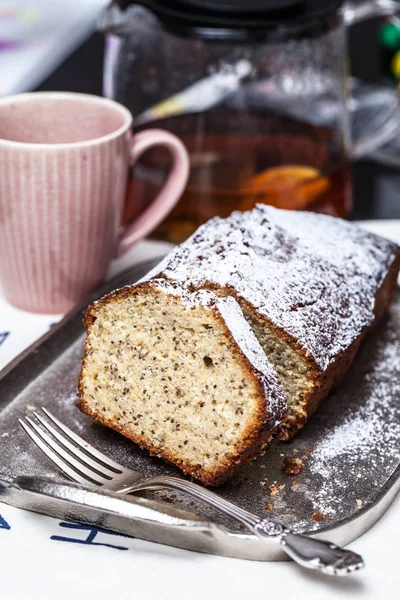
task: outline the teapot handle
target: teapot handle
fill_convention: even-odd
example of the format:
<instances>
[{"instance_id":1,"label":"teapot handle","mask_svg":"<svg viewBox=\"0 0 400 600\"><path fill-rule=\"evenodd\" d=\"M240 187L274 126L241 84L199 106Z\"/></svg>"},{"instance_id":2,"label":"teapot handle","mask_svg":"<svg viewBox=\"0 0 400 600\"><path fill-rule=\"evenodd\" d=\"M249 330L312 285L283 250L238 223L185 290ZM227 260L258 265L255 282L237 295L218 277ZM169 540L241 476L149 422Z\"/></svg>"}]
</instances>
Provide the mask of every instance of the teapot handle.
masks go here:
<instances>
[{"instance_id":1,"label":"teapot handle","mask_svg":"<svg viewBox=\"0 0 400 600\"><path fill-rule=\"evenodd\" d=\"M346 25L351 25L367 19L379 16L387 16L395 14L400 11L400 4L394 0L366 0L363 2L355 4L351 2L346 2L342 8L342 12L344 19Z\"/></svg>"},{"instance_id":2,"label":"teapot handle","mask_svg":"<svg viewBox=\"0 0 400 600\"><path fill-rule=\"evenodd\" d=\"M350 2L346 2L341 9L345 25L350 26L364 20L380 16L386 16L393 15L400 12L400 4L394 0L364 0L366 1L356 3ZM377 147L377 136L383 143L387 142L387 136L388 132L383 127L379 134L376 130L370 135L361 136L361 139L352 141L352 154L353 158L357 158L366 154ZM392 124L390 127L390 133L393 133ZM398 130L399 123L394 127Z\"/></svg>"}]
</instances>

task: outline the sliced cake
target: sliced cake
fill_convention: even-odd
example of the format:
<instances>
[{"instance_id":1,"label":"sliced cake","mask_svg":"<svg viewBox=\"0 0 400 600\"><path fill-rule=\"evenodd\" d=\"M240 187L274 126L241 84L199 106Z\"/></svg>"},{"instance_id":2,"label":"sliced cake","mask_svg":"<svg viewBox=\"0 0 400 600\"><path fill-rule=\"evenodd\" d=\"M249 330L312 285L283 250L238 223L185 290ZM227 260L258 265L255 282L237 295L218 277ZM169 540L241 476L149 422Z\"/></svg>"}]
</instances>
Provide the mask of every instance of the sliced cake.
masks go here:
<instances>
[{"instance_id":1,"label":"sliced cake","mask_svg":"<svg viewBox=\"0 0 400 600\"><path fill-rule=\"evenodd\" d=\"M256 455L273 434L287 440L303 425L332 387L338 384L348 369L365 334L384 314L392 300L399 268L400 252L397 246L350 223L324 215L280 210L264 206L245 213L234 213L227 219L214 218L204 225L187 241L173 250L145 281L110 294L89 308L86 314L87 337L80 381L80 409L99 421L119 431L143 447L168 460L207 485L217 485L228 479L236 468Z\"/></svg>"},{"instance_id":2,"label":"sliced cake","mask_svg":"<svg viewBox=\"0 0 400 600\"><path fill-rule=\"evenodd\" d=\"M236 467L257 455L264 444L270 440L272 431L281 420L286 408L285 394L276 374L245 319L237 302L232 298L219 298L209 290L191 294L161 279L117 291L88 308L85 320L87 335L80 384L80 409L100 422L117 430L151 452L178 465L183 471L209 485L217 485L230 477Z\"/></svg>"}]
</instances>

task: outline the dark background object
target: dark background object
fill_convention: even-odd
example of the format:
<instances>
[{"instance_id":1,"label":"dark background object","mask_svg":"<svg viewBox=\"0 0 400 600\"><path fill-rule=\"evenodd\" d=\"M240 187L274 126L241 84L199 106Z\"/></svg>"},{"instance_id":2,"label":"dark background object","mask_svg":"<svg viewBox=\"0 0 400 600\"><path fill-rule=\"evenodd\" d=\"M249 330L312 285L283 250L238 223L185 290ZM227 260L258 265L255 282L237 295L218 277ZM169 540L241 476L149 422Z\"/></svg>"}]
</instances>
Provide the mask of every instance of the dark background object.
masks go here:
<instances>
[{"instance_id":1,"label":"dark background object","mask_svg":"<svg viewBox=\"0 0 400 600\"><path fill-rule=\"evenodd\" d=\"M345 0L277 0L167 0L117 0L117 4L124 10L132 4L138 4L147 8L159 18L165 28L178 34L186 36L215 39L232 39L251 40L255 37L264 37L267 31L283 23L288 24L298 24L333 15Z\"/></svg>"},{"instance_id":2,"label":"dark background object","mask_svg":"<svg viewBox=\"0 0 400 600\"><path fill-rule=\"evenodd\" d=\"M363 159L353 164L352 171L354 208L350 218L357 219L373 219L400 218L400 170L388 167L384 167L368 159ZM103 60L104 54L104 35L97 32L90 36L37 90L58 90L82 92L102 95ZM382 73L378 32L381 21L374 20L361 23L352 28L349 37L349 47L351 59L352 72L355 76L367 81L380 83L382 79Z\"/></svg>"}]
</instances>

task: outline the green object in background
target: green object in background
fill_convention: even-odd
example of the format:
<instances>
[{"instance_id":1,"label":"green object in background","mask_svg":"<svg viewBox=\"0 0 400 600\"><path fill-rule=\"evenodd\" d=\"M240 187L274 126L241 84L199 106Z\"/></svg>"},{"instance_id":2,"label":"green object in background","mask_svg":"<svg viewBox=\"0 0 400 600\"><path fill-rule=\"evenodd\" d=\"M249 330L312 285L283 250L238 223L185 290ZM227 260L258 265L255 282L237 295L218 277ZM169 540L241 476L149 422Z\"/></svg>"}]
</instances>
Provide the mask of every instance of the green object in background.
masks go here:
<instances>
[{"instance_id":1,"label":"green object in background","mask_svg":"<svg viewBox=\"0 0 400 600\"><path fill-rule=\"evenodd\" d=\"M400 18L386 18L379 30L379 38L381 49L381 64L384 77L387 83L392 84L398 84L400 81Z\"/></svg>"},{"instance_id":2,"label":"green object in background","mask_svg":"<svg viewBox=\"0 0 400 600\"><path fill-rule=\"evenodd\" d=\"M379 38L381 43L384 47L389 49L396 50L400 49L400 25L396 25L398 24L392 20L385 23L381 28L379 34Z\"/></svg>"}]
</instances>

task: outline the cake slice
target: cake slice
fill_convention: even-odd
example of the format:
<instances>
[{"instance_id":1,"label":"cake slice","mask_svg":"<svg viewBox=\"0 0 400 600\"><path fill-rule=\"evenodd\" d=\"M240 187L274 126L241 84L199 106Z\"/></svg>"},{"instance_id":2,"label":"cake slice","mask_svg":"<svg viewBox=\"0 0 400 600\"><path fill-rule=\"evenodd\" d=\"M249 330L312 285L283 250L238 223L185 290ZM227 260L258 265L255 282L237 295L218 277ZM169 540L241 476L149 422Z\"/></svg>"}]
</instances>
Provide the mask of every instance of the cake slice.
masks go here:
<instances>
[{"instance_id":1,"label":"cake slice","mask_svg":"<svg viewBox=\"0 0 400 600\"><path fill-rule=\"evenodd\" d=\"M238 301L245 317L281 380L287 395L288 411L276 434L282 439L289 439L301 428L333 386L339 383L348 369L366 333L384 314L392 301L399 269L400 251L398 246L351 223L325 215L306 212L281 210L259 204L254 210L243 213L236 212L226 219L214 218L198 229L193 236L172 251L151 275L178 282L189 290L209 289L221 297L233 297Z\"/></svg>"},{"instance_id":2,"label":"cake slice","mask_svg":"<svg viewBox=\"0 0 400 600\"><path fill-rule=\"evenodd\" d=\"M154 280L116 291L88 308L85 318L87 336L79 386L80 398L79 407L82 411L123 434L150 452L175 464L184 471L208 485L217 485L228 479L237 467L257 455L283 417L286 407L285 393L278 378L234 298L220 298L210 291L188 292L177 284Z\"/></svg>"}]
</instances>

